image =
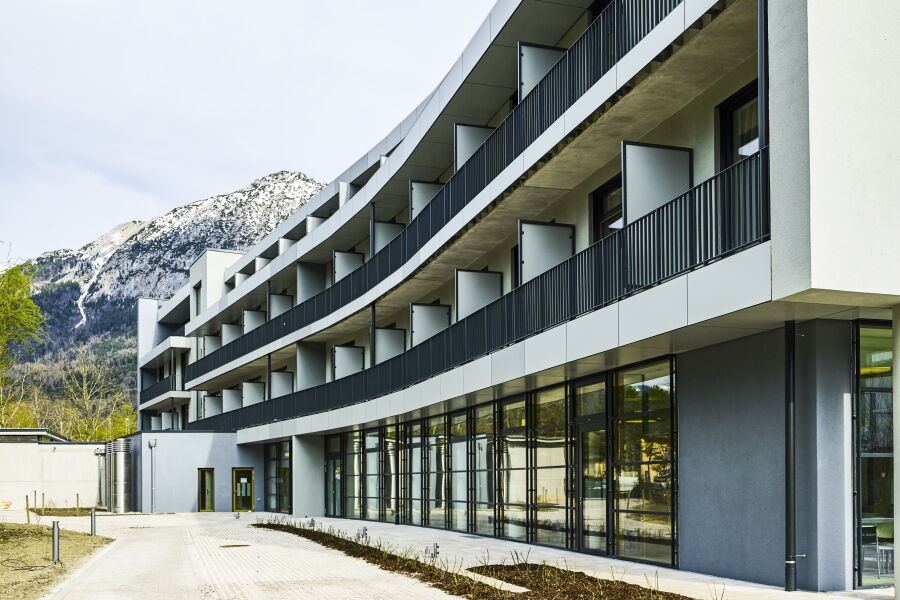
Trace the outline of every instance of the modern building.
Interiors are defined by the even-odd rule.
[[[888,1],[859,4],[797,0],[500,0],[437,88],[388,135],[277,229],[245,254],[208,250],[190,268],[190,283],[169,299],[139,301],[140,428],[131,451],[143,457],[155,443],[155,510],[259,510],[387,521],[505,538],[788,587],[837,590],[893,584],[892,373],[892,308],[900,304],[900,204],[897,199],[900,7]],[[135,495],[148,511],[146,489]]]

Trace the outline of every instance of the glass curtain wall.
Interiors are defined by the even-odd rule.
[[[381,520],[389,522],[396,522],[397,516],[398,488],[398,435],[396,426],[384,427],[382,436],[383,442],[381,464],[382,509]]]
[[[569,492],[567,426],[569,422],[567,395],[567,386],[563,385],[536,393],[534,397],[534,435],[532,447],[534,454],[534,487],[535,493],[533,507],[533,542],[561,547],[567,547],[567,533],[570,529],[570,518],[568,506]]]
[[[671,376],[669,364],[667,360],[617,372],[612,424],[614,441],[613,462],[613,475],[615,479],[615,503],[613,507],[616,531],[615,555],[623,557],[665,563],[673,563],[674,505],[674,477]]]
[[[363,453],[361,432],[354,431],[348,433],[344,442],[344,452],[343,463],[344,473],[342,478],[344,499],[344,516],[351,518],[359,518],[364,514],[361,509],[364,499],[362,495],[362,467]]]
[[[528,423],[526,402],[523,397],[501,403],[501,429],[499,439],[499,459],[498,463],[499,481],[499,489],[501,501],[500,536],[516,540],[528,541],[528,479],[527,424]]]
[[[455,413],[449,417],[450,469],[450,498],[449,527],[454,530],[463,531],[469,531],[468,509],[470,494],[468,479],[470,471],[468,441],[468,412]]]
[[[668,565],[676,564],[675,498],[676,481],[673,361],[668,357],[447,414],[397,425],[326,438],[326,490],[328,515],[360,517],[457,530]],[[894,533],[883,527],[875,532],[866,556],[876,557],[875,540],[884,548]],[[878,527],[883,511],[874,500],[866,503],[866,523]],[[882,462],[860,468],[886,473]],[[878,496],[876,484],[862,498]],[[866,448],[885,450],[875,442]]]
[[[474,408],[472,440],[474,459],[474,510],[475,514],[474,525],[474,531],[480,534],[489,535],[496,535],[495,527],[496,523],[497,499],[496,493],[497,489],[495,460],[496,448],[495,426],[496,422],[496,405],[492,403]]]
[[[343,516],[342,505],[342,469],[343,460],[342,447],[342,435],[335,435],[326,437],[325,442],[326,475],[325,492],[326,496],[325,503],[325,510],[326,516],[337,517]]]
[[[857,438],[857,540],[858,586],[892,585],[894,581],[894,532],[892,487],[893,483],[892,396],[892,334],[890,326],[882,326],[862,324],[858,330]]]
[[[266,444],[265,449],[266,460],[265,469],[266,509],[271,512],[278,512],[291,513],[291,441],[285,441]]]
[[[427,482],[427,503],[428,511],[426,524],[433,527],[446,527],[448,515],[448,489],[449,485],[447,424],[446,417],[441,416],[428,419],[427,424],[426,439],[427,451],[426,460],[428,477]]]

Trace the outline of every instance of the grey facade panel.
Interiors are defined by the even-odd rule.
[[[783,331],[778,330],[679,355],[676,364],[676,388],[678,413],[679,555],[681,569],[777,585],[783,583],[784,555],[784,394]]]

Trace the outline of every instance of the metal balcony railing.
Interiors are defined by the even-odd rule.
[[[768,239],[770,232],[769,206],[765,186],[768,170],[766,149],[723,171],[652,212],[598,242],[402,354],[364,371],[318,386],[191,423],[189,429],[232,430],[326,411],[366,401],[410,386],[609,304]]]
[[[143,403],[153,399],[161,395],[166,392],[174,390],[174,379],[171,375],[145,388],[140,391],[140,403]]]
[[[450,179],[430,202],[402,232],[360,267],[322,292],[187,366],[184,380],[192,380],[319,320],[363,295],[401,267],[551,125],[683,0],[614,0],[595,20],[534,88]]]

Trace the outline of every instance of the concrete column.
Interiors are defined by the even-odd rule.
[[[896,509],[900,500],[900,477],[898,477],[896,466],[897,446],[900,439],[900,378],[893,368],[897,364],[900,357],[900,305],[896,305],[892,310],[892,392],[893,444],[894,452],[893,505]],[[895,585],[894,598],[900,600],[900,585]]]
[[[325,493],[324,485],[325,479],[324,437],[320,435],[292,436],[292,461],[293,513],[294,517],[324,517],[325,509],[324,501]]]

